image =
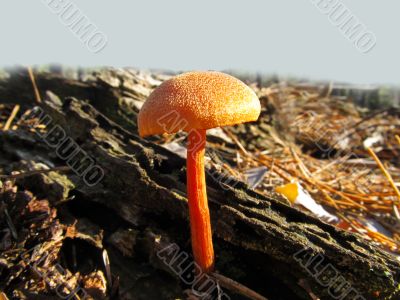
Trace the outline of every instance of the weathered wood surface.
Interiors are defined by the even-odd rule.
[[[353,299],[350,295],[361,295],[367,299],[399,298],[400,262],[393,256],[370,244],[357,235],[345,232],[284,204],[276,195],[264,196],[249,189],[244,183],[228,184],[222,188],[215,175],[215,170],[207,175],[208,191],[217,259],[216,270],[246,285],[270,299],[311,299],[311,292],[322,299],[333,299],[332,294],[341,294],[329,287],[329,280],[342,277],[343,289],[353,288],[352,293],[342,299]],[[90,208],[97,205],[111,209],[110,215],[116,215],[135,228],[137,235],[135,243],[141,245],[141,257],[147,259],[154,269],[165,269],[153,253],[159,246],[158,235],[164,243],[177,243],[181,249],[190,252],[190,246],[185,179],[185,161],[177,155],[147,140],[138,137],[135,127],[137,110],[133,107],[127,108],[120,104],[130,100],[143,101],[147,92],[138,95],[119,84],[113,86],[103,81],[83,82],[49,74],[39,74],[36,78],[41,91],[50,90],[55,94],[47,93],[42,104],[43,108],[56,124],[62,127],[66,132],[104,170],[104,177],[99,184],[89,187],[77,176],[72,173],[66,174],[74,186],[69,188],[75,197],[74,201],[90,203]],[[37,135],[19,131],[0,132],[0,149],[2,156],[48,162],[58,165],[66,164],[54,154],[55,150],[45,144]],[[30,83],[21,72],[12,77],[0,81],[0,99],[11,103],[17,101],[28,104],[32,101],[33,95]],[[313,269],[326,271],[327,278],[312,275]],[[113,268],[113,257],[118,264],[124,264],[114,253],[110,263]],[[114,218],[101,221],[112,226]],[[312,257],[317,259],[310,265],[305,265]],[[123,96],[130,99],[122,101]]]

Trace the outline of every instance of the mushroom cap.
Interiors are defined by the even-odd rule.
[[[154,90],[143,105],[138,116],[139,135],[144,136],[166,133],[174,133],[180,130],[189,131],[193,129],[207,129],[237,124],[257,120],[260,113],[260,102],[254,91],[242,82],[234,77],[220,72],[208,71],[203,71],[199,72],[187,72],[174,77],[164,82]]]

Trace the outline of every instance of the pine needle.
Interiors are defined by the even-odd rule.
[[[386,169],[378,157],[370,147],[366,147],[367,150],[371,156],[375,161],[382,172],[389,182],[395,192],[397,196],[399,201],[398,206],[400,203],[400,192],[397,187],[393,180],[392,176],[390,174]]]

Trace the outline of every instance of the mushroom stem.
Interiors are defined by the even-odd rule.
[[[207,199],[206,186],[204,168],[204,158],[206,138],[206,129],[190,130],[188,137],[187,166],[187,189],[189,208],[192,248],[195,261],[198,264],[202,271],[207,273],[212,271],[214,266],[214,253],[212,241],[212,235],[210,221],[210,216]]]

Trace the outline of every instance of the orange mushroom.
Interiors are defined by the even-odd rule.
[[[229,75],[218,72],[189,72],[174,77],[166,81],[154,90],[142,107],[138,116],[138,123],[139,133],[142,137],[155,134],[172,133],[183,130],[188,132],[187,161],[187,191],[191,231],[192,249],[195,261],[203,272],[209,272],[213,270],[214,264],[214,255],[210,217],[207,199],[204,166],[204,158],[206,139],[206,129],[237,124],[257,120],[260,113],[260,102],[254,91],[239,80]]]

